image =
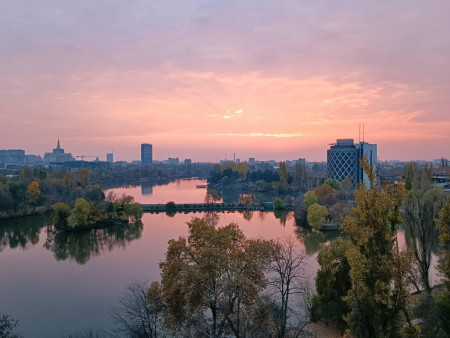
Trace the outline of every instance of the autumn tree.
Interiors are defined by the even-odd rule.
[[[35,208],[35,207],[37,200],[39,197],[41,193],[39,187],[39,183],[36,181],[32,181],[29,185],[27,189],[27,195],[29,202],[33,207],[33,211]]]
[[[279,163],[279,169],[278,173],[280,178],[280,182],[283,189],[287,190],[289,188],[288,179],[288,172],[286,164],[287,163],[283,161]]]
[[[313,227],[320,230],[325,222],[325,218],[328,214],[327,208],[318,204],[313,204],[308,208],[307,215],[307,219],[309,224]]]
[[[445,201],[445,194],[442,188],[434,187],[431,186],[431,178],[432,174],[431,167],[427,166],[422,170],[418,170],[417,167],[412,165],[408,165],[408,172],[410,176],[409,189],[403,204],[403,224],[410,239],[408,244],[412,249],[413,255],[419,271],[422,287],[430,293],[429,271],[431,262],[431,253],[433,248],[436,247],[438,240],[438,230],[436,226],[435,221]]]
[[[403,186],[386,186],[384,190],[374,184],[375,175],[365,156],[360,163],[369,177],[370,187],[366,187],[364,181],[355,191],[355,201],[357,205],[353,210],[353,218],[347,217],[342,224],[343,231],[348,235],[351,245],[345,252],[350,266],[351,288],[345,299],[351,311],[345,318],[351,330],[357,337],[391,337],[399,335],[399,313],[403,311],[409,324],[409,319],[406,307],[409,292],[407,286],[406,277],[409,266],[404,253],[400,253],[396,236],[397,230],[396,226],[401,222],[400,210],[405,191]]]
[[[267,261],[269,242],[260,240],[248,240],[236,224],[232,223],[222,228],[216,228],[208,224],[206,220],[197,218],[188,223],[189,233],[187,238],[181,237],[177,240],[170,240],[165,261],[160,263],[162,279],[161,283],[166,307],[165,314],[165,325],[176,336],[182,336],[193,331],[198,335],[206,335],[210,337],[221,337],[231,332],[237,337],[244,336],[244,329],[251,327],[251,314],[260,290],[265,287],[264,268]],[[207,310],[210,315],[204,317]]]
[[[90,180],[90,170],[87,168],[80,168],[79,174],[80,176],[80,182],[83,188],[87,186],[89,184]]]
[[[73,172],[70,171],[69,168],[66,168],[65,174],[64,177],[64,182],[66,187],[69,188],[76,186],[76,178]]]
[[[318,202],[318,199],[313,189],[304,194],[304,200],[303,204],[304,204],[306,211],[311,205],[319,203]]]

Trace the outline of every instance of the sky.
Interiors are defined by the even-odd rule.
[[[63,148],[74,155],[91,155],[106,159],[106,153],[113,151],[115,160],[140,160],[140,143],[153,143],[153,158],[159,161],[171,157],[190,158],[194,161],[216,161],[233,158],[267,160],[306,159],[310,161],[326,161],[326,149],[338,138],[359,139],[359,126],[364,124],[364,141],[378,144],[379,160],[433,159],[450,156],[450,0],[383,0],[379,1],[343,0],[226,1],[220,0],[153,0],[37,0],[31,1],[1,0],[0,5],[0,149],[24,148],[27,154],[43,154],[53,149],[59,136]]]

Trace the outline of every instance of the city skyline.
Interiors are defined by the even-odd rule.
[[[450,130],[449,98],[450,47],[448,40],[450,3],[446,1],[395,3],[384,1],[375,3],[318,1],[310,3],[291,1],[281,3],[240,1],[220,2],[203,1],[147,2],[113,2],[109,4],[84,1],[70,3],[44,0],[36,5],[4,0],[0,5],[0,105],[0,149],[25,149],[27,154],[43,154],[53,149],[58,135],[66,151],[76,155],[86,154],[106,157],[113,148],[115,160],[131,161],[140,159],[140,143],[153,143],[153,158],[157,160],[175,157],[214,162],[237,155],[240,159],[282,160],[303,157],[310,161],[325,161],[328,145],[341,138],[358,139],[359,125],[365,123],[365,142],[378,144],[379,160],[428,160],[449,156]]]

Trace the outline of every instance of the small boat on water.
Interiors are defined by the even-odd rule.
[[[196,188],[200,188],[198,189],[202,188],[206,188],[209,186],[206,184],[202,184],[200,185],[196,185]]]

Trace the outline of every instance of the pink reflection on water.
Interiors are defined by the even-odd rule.
[[[164,204],[170,201],[177,203],[204,203],[207,195],[207,188],[197,188],[196,185],[206,185],[206,180],[192,179],[194,180],[177,180],[164,185],[145,186],[132,186],[109,189],[105,191],[105,196],[111,191],[119,195],[125,194],[133,196],[137,202],[144,204]]]

